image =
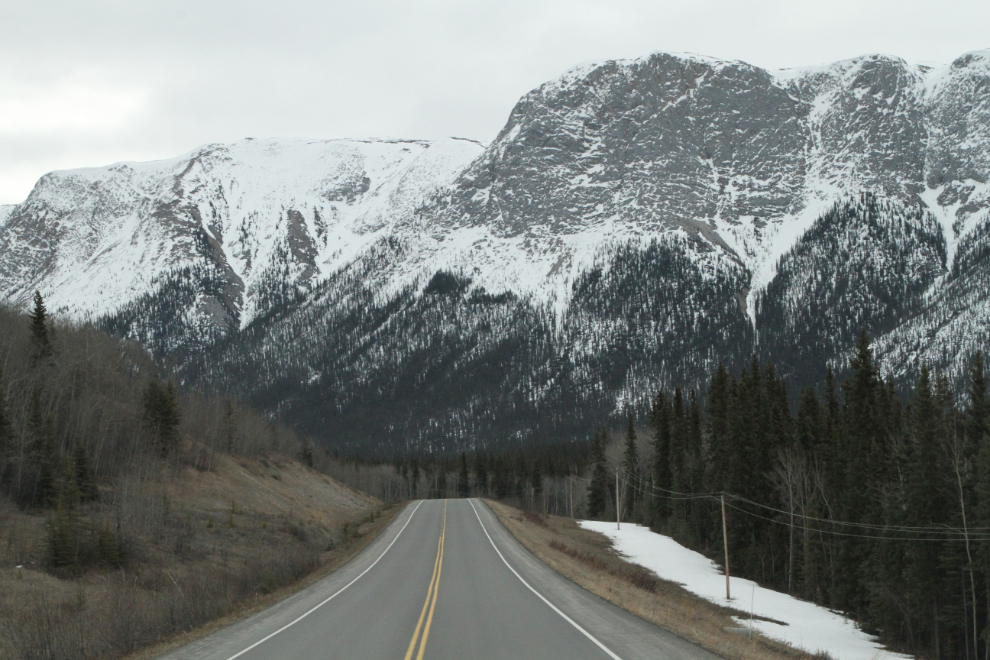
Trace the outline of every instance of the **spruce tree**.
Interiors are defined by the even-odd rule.
[[[688,431],[689,427],[687,413],[681,388],[675,388],[670,419],[669,461],[670,471],[670,490],[680,493],[685,492],[689,489],[688,476],[685,468],[686,450],[688,442]],[[685,513],[684,500],[678,498],[670,500],[670,512],[671,522],[674,527],[671,531],[675,536],[679,537],[683,530],[685,522]]]
[[[801,393],[798,405],[796,428],[796,441],[806,455],[811,456],[817,452],[822,441],[822,412],[814,387],[807,387]]]
[[[92,469],[89,458],[84,446],[80,443],[77,443],[73,452],[74,478],[79,491],[80,498],[83,502],[96,500],[99,496],[99,492],[95,476]]]
[[[653,425],[654,441],[653,483],[654,489],[651,526],[658,530],[666,530],[670,514],[669,499],[669,492],[672,488],[670,451],[671,453],[671,408],[662,391],[656,395],[651,414],[651,420]]]
[[[57,505],[60,458],[51,428],[45,417],[42,405],[40,391],[35,388],[30,401],[28,427],[29,443],[28,452],[30,461],[37,468],[37,478],[33,500],[45,508]]]
[[[840,488],[837,493],[839,519],[856,523],[878,523],[883,521],[876,515],[881,508],[869,499],[869,485],[878,483],[880,476],[872,472],[877,445],[883,432],[878,423],[877,397],[879,381],[875,372],[870,336],[862,330],[850,363],[851,375],[843,385],[845,400],[841,440],[836,447],[837,461],[842,472]],[[867,558],[870,553],[870,544],[865,540],[842,536],[837,542],[839,555],[835,581],[835,605],[861,616],[867,609],[865,588],[869,581]]]
[[[169,383],[164,387],[156,381],[150,381],[145,391],[144,398],[144,420],[153,437],[154,445],[162,456],[167,456],[178,446],[178,430],[180,422],[180,416],[177,399],[173,385]]]
[[[629,413],[623,464],[626,491],[624,497],[623,509],[626,516],[630,519],[634,519],[640,485],[640,469],[633,414]]]
[[[52,346],[50,325],[46,308],[40,292],[35,291],[33,310],[29,313],[33,352],[33,359],[36,364],[51,357],[53,353]]]
[[[990,530],[990,398],[983,354],[978,350],[971,361],[967,386],[966,431],[968,443],[975,453],[973,461],[975,465],[974,482],[975,512],[973,526]],[[976,563],[982,575],[982,588],[978,586],[979,591],[990,591],[990,541],[982,540],[976,546]],[[985,617],[979,617],[980,636],[986,645],[990,643],[990,607]]]
[[[943,525],[946,506],[943,496],[942,452],[939,446],[943,412],[935,395],[927,366],[923,365],[916,385],[912,406],[912,441],[910,461],[907,474],[907,524],[913,527],[937,527]],[[921,540],[909,543],[907,547],[907,563],[904,577],[910,611],[916,622],[916,634],[925,641],[930,651],[935,652],[940,614],[939,584],[942,573],[939,558],[943,544],[932,534],[921,534]]]
[[[590,519],[602,519],[607,512],[608,504],[608,474],[605,453],[605,434],[603,430],[600,435],[596,434],[593,439],[592,456],[593,467],[592,476],[588,488],[587,496],[588,508],[587,514]]]
[[[974,548],[968,537],[972,532],[972,519],[975,496],[971,463],[972,451],[966,436],[963,419],[955,403],[953,392],[946,375],[940,372],[936,377],[935,396],[941,420],[938,431],[941,470],[939,475],[942,504],[945,508],[941,513],[942,524],[963,532],[958,542],[941,544],[938,555],[940,575],[937,597],[941,619],[938,628],[940,653],[950,656],[964,655],[970,643],[971,628],[968,623],[972,616],[971,605],[975,583],[972,561]]]
[[[685,470],[687,475],[688,493],[699,493],[704,491],[704,472],[705,466],[703,440],[703,424],[701,408],[693,388],[689,394],[688,429],[685,463]],[[694,500],[686,502],[688,527],[686,531],[690,534],[692,543],[700,543],[709,539],[709,534],[700,501]]]
[[[305,465],[310,468],[314,467],[314,456],[312,444],[308,438],[305,438],[300,445],[299,456],[299,460]]]
[[[719,491],[724,490],[731,469],[728,444],[728,414],[730,390],[730,377],[724,364],[720,363],[710,382],[708,394],[708,434],[712,464],[710,472],[710,480],[706,487],[708,491]]]

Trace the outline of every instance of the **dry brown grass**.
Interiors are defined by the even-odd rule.
[[[305,588],[325,577],[345,564],[366,548],[391,521],[402,511],[403,507],[393,505],[372,521],[363,523],[354,527],[353,535],[344,544],[324,554],[320,567],[299,581],[267,594],[256,594],[238,605],[233,611],[226,615],[166,641],[127,656],[123,660],[146,660],[189,643],[223,628],[264,609]]]
[[[380,502],[283,456],[248,458],[221,456],[211,471],[200,471],[188,466],[167,466],[168,475],[147,475],[130,483],[118,483],[115,491],[80,509],[84,520],[119,521],[126,541],[127,563],[120,569],[89,568],[79,575],[58,577],[44,571],[47,511],[23,511],[0,498],[0,658],[118,658],[141,651],[142,657],[205,634],[270,604],[329,573],[359,552],[398,513],[398,506],[382,513]]]
[[[570,519],[551,516],[536,516],[497,502],[487,502],[502,523],[522,544],[553,569],[584,588],[626,610],[714,653],[730,660],[813,660],[812,655],[758,635],[749,638],[730,632],[726,629],[740,626],[730,617],[735,616],[748,618],[749,614],[712,603],[693,594],[677,584],[661,579],[647,569],[626,561],[615,552],[609,539],[601,534],[583,529]]]

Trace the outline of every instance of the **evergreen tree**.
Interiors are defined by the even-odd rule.
[[[651,416],[651,421],[653,426],[654,442],[653,484],[654,488],[652,507],[652,527],[659,530],[665,530],[670,516],[669,493],[672,489],[671,464],[671,408],[662,391],[655,396]]]
[[[912,407],[913,416],[911,452],[907,475],[907,524],[914,527],[932,528],[944,524],[946,504],[942,495],[944,483],[941,474],[940,432],[943,421],[938,401],[933,390],[928,369],[923,365],[916,385]],[[916,633],[926,644],[931,652],[936,655],[940,610],[939,587],[942,573],[939,560],[942,543],[933,534],[921,534],[921,540],[907,544],[907,563],[904,577],[910,611],[916,623]]]
[[[988,388],[983,355],[982,351],[977,351],[974,355],[969,371],[969,379],[967,385],[967,434],[970,440],[972,449],[979,452],[982,445],[982,440],[987,436],[990,419],[990,400],[988,400]]]
[[[77,442],[73,454],[74,478],[79,492],[80,498],[83,502],[96,500],[99,496],[99,492],[95,476],[92,469],[89,458],[84,446]]]
[[[969,445],[975,453],[974,497],[975,501],[973,526],[984,529],[990,529],[990,398],[983,354],[979,350],[973,357],[970,367],[967,386],[966,433]],[[982,584],[976,587],[981,592],[990,592],[990,541],[982,540],[976,545],[976,563],[982,578]],[[986,615],[978,617],[981,631],[979,637],[986,644],[990,643],[990,602],[987,602]]]
[[[46,308],[40,292],[36,291],[34,295],[34,305],[32,310],[29,314],[33,349],[34,351],[33,357],[36,363],[49,358],[53,355],[50,324]]]
[[[730,377],[724,363],[719,363],[718,368],[711,378],[708,394],[708,432],[712,465],[710,472],[710,479],[706,490],[713,491],[723,490],[727,482],[730,469],[728,446],[728,416],[730,389]]]
[[[629,519],[634,519],[640,484],[640,469],[633,414],[629,413],[628,420],[623,465],[626,490],[624,495],[623,512]]]
[[[807,387],[801,393],[798,405],[796,427],[796,441],[806,455],[813,455],[818,451],[822,442],[822,411],[814,387]]]
[[[592,476],[589,484],[587,497],[588,505],[588,517],[592,519],[601,519],[606,515],[608,506],[608,473],[605,454],[605,431],[599,435],[595,435],[593,441],[592,455],[593,469]]]
[[[869,499],[869,486],[882,483],[882,475],[876,474],[875,456],[883,434],[879,424],[877,398],[879,382],[874,368],[870,336],[863,330],[858,340],[855,353],[850,362],[851,376],[843,385],[845,400],[843,418],[842,441],[836,446],[837,460],[842,467],[841,487],[837,491],[839,519],[856,523],[878,523],[883,521],[876,515],[881,509]],[[860,616],[867,611],[865,588],[870,579],[867,558],[870,554],[869,542],[842,536],[838,541],[839,565],[847,568],[835,574],[834,593],[835,605]]]
[[[671,490],[678,492],[685,492],[688,487],[685,470],[685,461],[688,431],[688,422],[681,387],[675,388],[670,419],[669,461],[671,476]],[[673,500],[671,505],[672,515],[678,524],[683,523],[683,500]]]
[[[153,437],[153,443],[162,456],[167,456],[178,446],[178,430],[180,422],[180,416],[178,404],[173,385],[169,383],[164,387],[156,381],[150,381],[145,391],[144,398],[144,420]]]
[[[42,506],[50,507],[57,505],[60,457],[54,439],[52,430],[44,415],[40,391],[36,388],[31,395],[28,423],[29,447],[29,458],[38,471],[33,500]]]
[[[314,465],[314,453],[312,444],[308,438],[305,438],[300,445],[299,456],[299,460],[308,467],[312,468]]]
[[[685,471],[687,476],[688,492],[697,493],[704,491],[705,474],[703,438],[703,424],[701,408],[694,390],[689,393],[688,430],[685,463]],[[698,543],[707,541],[709,537],[700,501],[696,500],[686,502],[687,512],[687,526],[685,531],[689,534],[691,543]]]

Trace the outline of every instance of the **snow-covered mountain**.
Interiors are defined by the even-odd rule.
[[[265,281],[277,277],[278,283],[304,290],[354,259],[378,239],[391,233],[396,220],[411,213],[438,187],[450,182],[483,148],[473,141],[452,139],[438,142],[378,140],[246,140],[235,144],[209,145],[174,159],[145,163],[120,163],[106,167],[56,172],[44,176],[24,203],[9,210],[0,243],[0,289],[7,300],[24,301],[37,288],[48,294],[52,306],[75,316],[99,315],[116,309],[155,289],[155,282],[184,267],[208,267],[219,271],[229,285],[230,319],[211,301],[200,301],[196,313],[241,326],[263,312],[270,299]]]
[[[974,348],[987,348],[990,261],[990,50],[965,54],[946,67],[918,66],[887,56],[867,56],[820,67],[767,71],[742,62],[660,53],[637,59],[583,65],[523,96],[491,146],[456,139],[438,142],[257,140],[207,146],[175,160],[55,173],[43,177],[25,203],[0,212],[0,297],[22,302],[37,288],[63,313],[88,318],[178,357],[186,377],[239,391],[272,410],[291,412],[309,432],[337,440],[432,443],[559,432],[572,417],[574,433],[646,395],[658,384],[695,384],[719,359],[736,364],[755,349],[768,354],[797,382],[813,380],[826,361],[842,360],[862,326],[878,336],[882,359],[895,375],[909,378],[923,360],[958,373]]]

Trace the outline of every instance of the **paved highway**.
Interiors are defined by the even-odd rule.
[[[592,660],[611,659],[717,660],[713,655],[602,600],[554,572],[519,544],[481,501],[461,499],[412,502],[371,545],[349,563],[321,581],[266,610],[182,648],[160,657],[164,660],[386,660],[538,660]]]

